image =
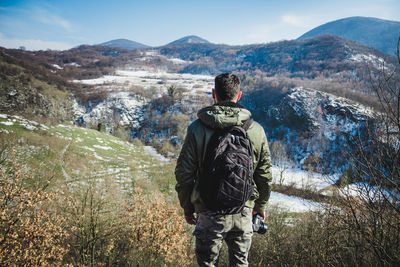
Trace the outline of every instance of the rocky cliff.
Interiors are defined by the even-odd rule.
[[[348,166],[346,160],[350,149],[348,141],[352,138],[362,137],[365,129],[373,124],[374,114],[373,110],[348,99],[311,89],[299,87],[291,89],[278,101],[274,104],[263,109],[262,113],[257,113],[265,128],[271,141],[280,140],[284,143],[289,157],[299,166],[325,172],[334,172],[341,171]]]

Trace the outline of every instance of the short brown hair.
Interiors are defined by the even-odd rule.
[[[232,101],[239,94],[240,88],[240,79],[235,75],[231,73],[224,73],[217,76],[216,75],[215,82],[215,87],[216,95],[218,99],[218,101],[223,102]]]

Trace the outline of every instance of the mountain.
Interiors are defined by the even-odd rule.
[[[379,50],[388,54],[393,55],[396,50],[397,41],[400,36],[400,22],[367,17],[349,17],[324,24],[313,29],[307,32],[297,39],[300,40],[311,37],[327,34],[335,35],[356,41]]]
[[[160,54],[170,57],[178,58],[192,62],[183,68],[181,72],[194,74],[209,73],[214,75],[221,72],[242,71],[247,71],[251,72],[260,71],[269,76],[278,75],[283,75],[291,77],[309,78],[313,79],[320,76],[335,78],[341,77],[360,80],[364,79],[369,76],[365,71],[366,64],[374,69],[379,69],[382,61],[387,65],[395,65],[395,57],[389,55],[355,41],[332,35],[325,35],[297,40],[283,41],[265,44],[241,46],[232,46],[212,44],[184,44],[177,46],[166,46],[159,48]]]
[[[194,113],[209,100],[207,93],[212,86],[212,77],[200,77],[201,82],[190,75],[181,75],[177,73],[214,74],[224,72],[235,72],[239,74],[247,97],[242,102],[266,128],[271,141],[281,140],[287,135],[289,139],[282,140],[294,162],[299,166],[318,158],[314,150],[324,159],[329,159],[332,164],[320,170],[330,172],[336,167],[345,165],[337,156],[341,147],[337,144],[345,141],[342,137],[351,138],[350,125],[362,126],[368,115],[348,107],[356,105],[334,97],[343,96],[368,105],[376,100],[365,92],[369,89],[370,72],[380,68],[385,61],[385,68],[392,69],[396,66],[394,57],[352,40],[330,35],[323,35],[312,38],[244,46],[232,46],[207,43],[185,43],[154,48],[150,51],[130,50],[105,46],[83,46],[65,51],[42,51],[36,52],[2,49],[1,58],[7,68],[0,69],[1,83],[0,111],[15,110],[17,114],[27,116],[31,114],[41,118],[47,114],[56,120],[67,120],[72,117],[76,124],[92,128],[104,129],[108,132],[128,132],[130,137],[137,137],[146,142],[151,142],[158,137],[179,144],[186,125]],[[178,85],[172,96],[159,96],[174,84]],[[163,147],[161,142],[159,148],[165,154],[174,153],[175,147]],[[115,71],[122,66],[131,68],[128,73]],[[122,75],[128,84],[118,84],[118,79]],[[312,147],[322,141],[327,147]],[[58,108],[57,103],[66,103],[64,108]],[[159,78],[151,78],[159,76],[159,71],[166,72]],[[340,133],[340,139],[333,133]],[[190,83],[185,85],[180,79]],[[60,115],[57,110],[65,110]],[[294,88],[304,88],[288,91]]]
[[[169,44],[166,45],[184,44],[188,43],[191,44],[203,44],[210,43],[210,42],[204,39],[194,35],[189,35],[191,36],[186,36],[184,37],[169,43]]]
[[[131,50],[139,48],[149,48],[150,46],[133,41],[126,39],[117,39],[113,40],[99,44],[99,45],[106,46],[114,47],[119,48],[123,48]]]

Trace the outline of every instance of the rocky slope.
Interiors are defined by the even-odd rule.
[[[343,171],[347,166],[348,153],[351,149],[348,141],[352,138],[357,138],[358,135],[362,136],[367,126],[372,125],[374,118],[374,111],[353,101],[315,90],[300,87],[291,89],[280,99],[274,104],[268,107],[253,106],[251,110],[257,112],[258,119],[263,123],[271,141],[280,140],[284,143],[289,156],[298,166],[302,167],[330,173]]]
[[[61,122],[67,120],[71,120],[72,116],[72,94],[64,89],[64,84],[56,77],[50,76],[53,74],[41,66],[36,66],[36,72],[32,74],[31,66],[24,64],[17,65],[13,58],[3,50],[0,50],[0,112],[23,115],[29,118],[37,118],[43,120],[49,120],[53,122]]]

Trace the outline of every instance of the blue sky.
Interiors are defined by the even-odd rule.
[[[354,16],[363,16],[400,21],[400,0],[307,0],[303,1],[297,0],[230,0],[174,1],[150,0],[39,0],[0,0],[0,46],[11,48],[23,46],[30,50],[45,49],[67,49],[82,44],[96,44],[119,38],[124,38],[153,46],[160,46],[187,35],[197,35],[214,43],[222,43],[236,45],[270,42],[274,41],[295,39],[305,32],[324,23],[337,19]]]

